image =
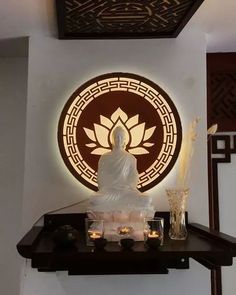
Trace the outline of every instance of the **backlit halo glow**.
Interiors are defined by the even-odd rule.
[[[61,154],[66,165],[72,174],[81,182],[89,188],[97,191],[97,164],[100,156],[112,149],[112,132],[116,126],[122,126],[126,133],[126,139],[127,143],[126,150],[131,153],[137,158],[137,162],[139,174],[139,182],[138,187],[141,191],[145,191],[151,188],[158,183],[168,174],[175,163],[179,153],[182,137],[182,129],[180,119],[175,106],[169,96],[157,85],[145,78],[134,74],[122,73],[112,73],[99,76],[87,82],[77,89],[71,96],[67,102],[63,110],[59,121],[58,132],[58,141]]]

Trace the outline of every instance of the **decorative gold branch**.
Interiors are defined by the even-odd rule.
[[[188,183],[190,171],[190,165],[191,161],[194,151],[194,142],[196,141],[197,135],[196,128],[200,119],[197,116],[190,124],[188,128],[186,133],[183,138],[181,148],[179,159],[179,169],[177,177],[178,186],[182,188],[184,188],[188,187]]]
[[[218,124],[213,124],[212,126],[208,128],[207,133],[207,140],[209,140],[211,136],[215,134],[216,133],[218,128]]]

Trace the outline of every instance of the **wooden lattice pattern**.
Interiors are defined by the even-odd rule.
[[[128,1],[114,0],[58,0],[57,5],[59,32],[61,28],[67,36],[76,37],[102,36],[105,37],[130,37],[140,35],[140,36],[151,35],[159,36],[172,35],[177,29],[184,21],[186,24],[189,19],[204,0],[132,0]]]
[[[219,122],[223,119],[234,119],[235,121],[236,115],[236,73],[211,73],[211,79],[210,84],[211,82],[211,122]]]

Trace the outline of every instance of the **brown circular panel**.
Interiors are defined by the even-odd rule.
[[[64,108],[61,115],[58,128],[58,141],[61,154],[66,165],[73,175],[82,183],[93,190],[97,190],[97,167],[100,156],[112,149],[112,140],[111,136],[112,132],[117,125],[122,126],[126,132],[127,143],[126,150],[136,157],[139,175],[139,182],[138,187],[140,191],[145,191],[151,188],[162,180],[169,172],[173,166],[178,156],[181,144],[182,136],[182,131],[180,119],[177,110],[169,96],[158,86],[152,82],[138,75],[125,73],[112,73],[97,77],[89,81],[80,87],[71,95]]]

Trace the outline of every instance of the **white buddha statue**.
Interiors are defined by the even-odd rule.
[[[121,224],[131,224],[132,222],[133,227],[142,227],[142,233],[143,231],[143,219],[147,217],[153,217],[154,211],[150,197],[145,194],[140,193],[137,188],[138,180],[137,162],[136,158],[125,150],[125,130],[121,127],[116,127],[113,133],[113,150],[101,156],[98,165],[98,192],[91,196],[88,211],[88,217],[92,219],[103,219],[106,223],[106,229],[112,231],[112,228],[115,229]],[[139,238],[135,240],[141,240]]]

